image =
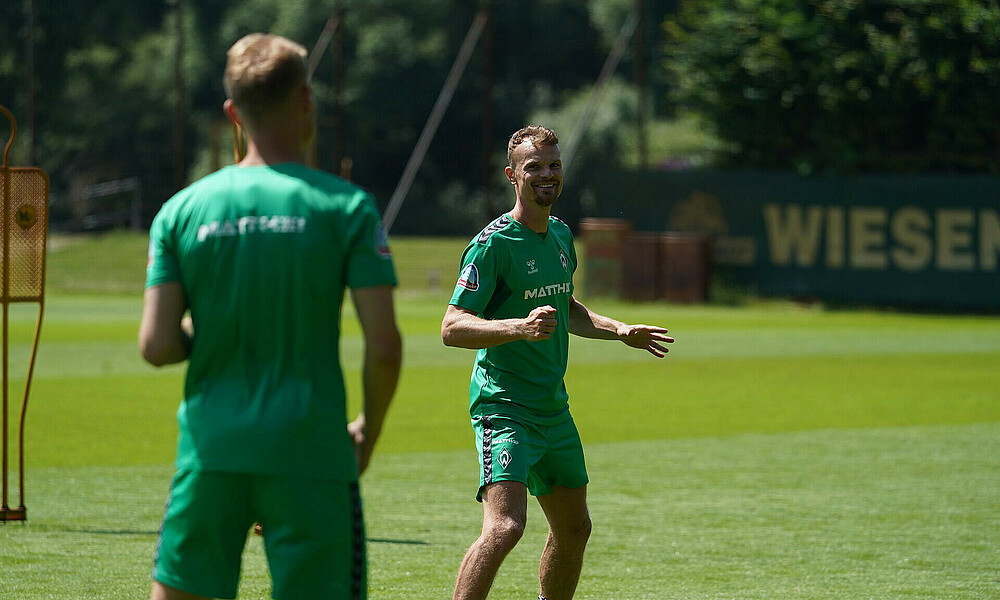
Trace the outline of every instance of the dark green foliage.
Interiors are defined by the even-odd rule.
[[[688,0],[675,20],[666,21],[669,60],[665,63],[675,79],[675,100],[705,115],[723,140],[731,142],[728,163],[758,168],[792,168],[802,172],[920,172],[933,171],[1000,172],[1000,124],[995,102],[1000,94],[1000,5],[994,0],[886,0],[875,2],[859,0]]]
[[[477,10],[489,4],[492,16],[393,230],[399,232],[472,233],[484,216],[507,207],[506,189],[495,188],[502,165],[496,158],[510,133],[525,123],[535,109],[562,101],[562,95],[593,83],[623,15],[594,20],[591,4],[568,0],[527,1],[405,0],[221,0],[124,3],[108,0],[52,4],[34,0],[14,0],[0,20],[0,36],[13,42],[0,47],[0,102],[15,112],[22,127],[13,162],[25,165],[29,159],[29,117],[33,103],[36,127],[34,158],[52,177],[54,202],[65,202],[80,186],[138,175],[148,218],[180,185],[230,162],[221,81],[226,49],[244,33],[267,30],[293,38],[312,50],[329,18],[340,13],[342,37],[332,40],[315,73],[314,84],[321,112],[316,151],[317,167],[337,172],[343,155],[353,158],[353,179],[373,191],[383,207],[391,196]],[[445,191],[451,205],[461,209],[463,195],[478,209],[472,213],[438,210]],[[182,116],[178,114],[177,40],[181,33]],[[184,163],[177,170],[175,142],[182,133]],[[34,70],[28,66],[29,32],[34,32]],[[35,85],[34,104],[28,88],[32,72]],[[30,7],[34,7],[34,27],[28,27]],[[488,80],[493,82],[492,96],[485,96]]]
[[[170,0],[154,2],[11,0],[0,18],[0,99],[19,119],[20,135],[11,157],[15,165],[38,164],[51,174],[53,205],[63,215],[74,192],[91,183],[138,176],[147,220],[180,185],[231,161],[221,82],[226,49],[244,33],[266,29],[296,39],[312,50],[330,16],[342,14],[342,40],[332,40],[313,81],[321,112],[315,159],[318,167],[337,172],[343,155],[353,159],[352,179],[374,192],[382,207],[388,202],[477,10],[489,7],[491,18],[396,221],[394,233],[470,234],[512,201],[502,178],[504,143],[511,132],[531,120],[549,120],[566,140],[634,0],[281,0]],[[721,165],[818,172],[1000,171],[1000,113],[1000,9],[996,0],[889,0],[874,2],[855,0],[644,0],[649,117],[697,114],[725,142]],[[579,148],[560,214],[572,220],[585,200],[574,190],[591,170],[634,164],[636,51],[625,54],[599,112]],[[183,90],[178,114],[177,32],[183,32],[181,67]]]

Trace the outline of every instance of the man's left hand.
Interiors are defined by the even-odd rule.
[[[619,331],[619,339],[627,345],[636,348],[645,350],[658,358],[664,357],[669,350],[664,344],[674,343],[674,339],[667,335],[668,330],[664,328],[640,324],[628,325]]]

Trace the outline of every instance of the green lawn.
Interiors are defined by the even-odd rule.
[[[573,339],[567,380],[573,411],[588,450],[594,529],[578,599],[685,599],[998,598],[1000,572],[1000,318],[805,309],[779,301],[734,307],[634,304],[595,299],[591,308],[626,320],[667,325],[678,341],[662,362],[617,343]],[[60,240],[50,255],[45,323],[27,419],[27,523],[0,525],[0,599],[129,598],[148,596],[150,557],[168,485],[183,368],[152,369],[140,362],[135,343],[146,246],[141,236],[119,235]],[[465,396],[473,352],[443,347],[437,334],[463,240],[393,240],[402,283],[397,306],[406,344],[405,373],[374,463],[363,482],[368,527],[372,598],[448,598],[461,555],[477,534],[482,512],[474,499],[478,471]],[[492,598],[532,598],[545,525],[540,512],[532,506],[527,535],[505,564]],[[34,316],[33,307],[19,306],[12,311],[11,374],[23,373]],[[250,540],[241,598],[267,598],[266,567],[258,539]],[[348,310],[343,347],[353,406],[358,405],[360,336]],[[20,399],[20,382],[14,381],[11,398]]]

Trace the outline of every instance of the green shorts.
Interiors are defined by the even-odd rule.
[[[242,554],[250,528],[257,522],[263,523],[263,541],[272,580],[272,599],[291,600],[306,598],[337,598],[365,600],[367,591],[365,542],[361,503],[357,483],[309,478],[182,470],[177,472],[174,478],[154,556],[153,579],[163,584],[192,594],[215,598],[236,598]]]
[[[584,486],[589,482],[582,445],[578,431],[572,418],[554,425],[537,425],[497,415],[471,418],[479,452],[481,478],[476,500],[482,501],[482,487],[498,481],[517,481],[525,484],[533,496],[552,494],[554,486],[575,488]]]

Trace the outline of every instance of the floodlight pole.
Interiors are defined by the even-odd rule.
[[[185,137],[184,133],[186,117],[185,112],[185,98],[186,94],[183,62],[185,41],[184,36],[184,0],[175,0],[175,45],[174,52],[175,106],[175,116],[173,141],[174,145],[174,185],[178,190],[184,187],[186,178],[185,167]]]
[[[496,196],[492,182],[493,178],[494,132],[495,128],[493,92],[495,77],[494,27],[493,21],[488,17],[492,15],[494,0],[485,0],[483,9],[488,15],[482,39],[482,67],[484,82],[482,94],[481,122],[482,126],[482,185],[486,195],[486,204],[491,214],[498,212],[494,206]]]
[[[335,101],[334,105],[335,149],[332,165],[344,179],[351,180],[350,163],[347,154],[343,95],[344,96],[345,67],[344,52],[344,28],[343,24],[346,14],[346,10],[338,0],[336,7],[338,22],[338,26],[335,36],[335,44],[334,85]]]
[[[36,157],[36,139],[35,74],[35,11],[34,0],[28,0],[27,58],[28,64],[28,100],[29,104],[28,115],[28,126],[29,130],[28,137],[29,151],[28,160],[31,165],[37,164]]]
[[[341,19],[340,14],[336,14],[329,18],[322,32],[308,57],[308,75],[310,79],[313,76],[334,35],[340,27]]]
[[[628,17],[622,27],[614,45],[605,62],[584,108],[573,129],[561,154],[564,172],[568,171],[569,166],[598,106],[607,84],[617,67],[638,24],[638,14],[633,12]]]
[[[640,170],[648,167],[648,148],[646,126],[647,95],[646,56],[646,12],[644,0],[635,0],[635,11],[638,16],[637,30],[635,36],[635,48],[634,65],[636,82],[637,102],[637,115],[636,113],[638,164]]]
[[[399,182],[382,217],[384,230],[388,232],[392,225],[426,153],[461,78],[487,20],[487,12],[481,9],[476,16],[461,47],[416,145],[413,150]]]

